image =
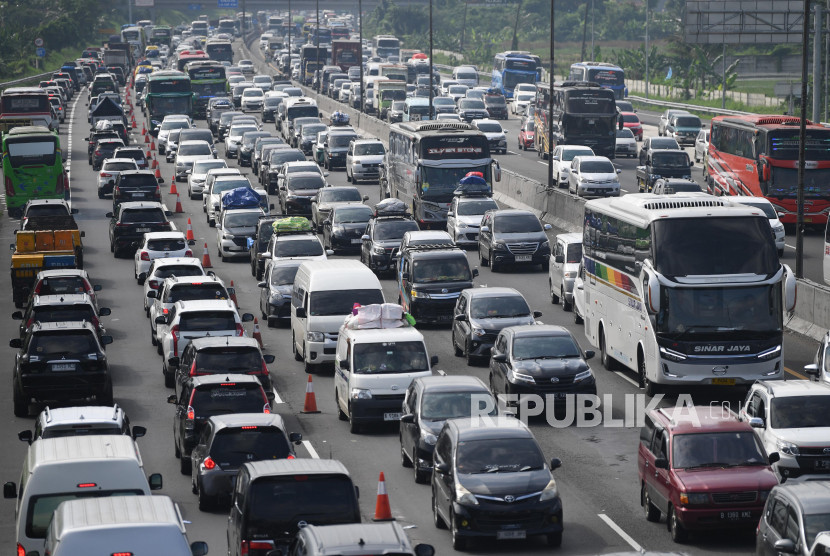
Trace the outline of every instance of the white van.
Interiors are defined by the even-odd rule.
[[[437,356],[429,357],[423,336],[417,329],[401,318],[402,310],[398,305],[386,304],[381,307],[387,319],[373,320],[374,324],[364,321],[363,314],[381,306],[359,307],[357,316],[346,319],[338,335],[335,363],[335,394],[340,420],[349,420],[351,433],[358,433],[363,423],[396,421],[400,420],[405,393],[413,379],[432,375],[432,366],[438,363]]]
[[[20,481],[20,493],[14,482],[5,482],[3,492],[6,499],[17,498],[16,523],[18,554],[42,553],[44,541],[52,514],[61,502],[74,498],[107,497],[114,495],[149,496],[152,490],[160,489],[162,485],[161,474],[152,474],[148,484],[138,447],[130,436],[122,435],[96,435],[92,436],[71,436],[36,440],[29,447],[23,465]]]
[[[321,260],[304,262],[298,269],[293,285],[291,305],[291,317],[292,349],[296,360],[304,362],[306,372],[312,372],[317,365],[334,361],[338,332],[347,315],[351,314],[355,303],[362,305],[380,303],[384,301],[381,284],[377,277],[368,267],[356,260]]]
[[[377,113],[377,105],[375,97],[375,86],[378,81],[386,81],[391,80],[387,77],[378,75],[370,75],[364,77],[364,85],[362,89],[364,96],[364,108],[367,113]]]
[[[452,78],[460,84],[465,85],[471,88],[478,86],[479,82],[479,77],[475,67],[469,66],[458,66],[453,69]]]
[[[168,496],[110,496],[102,498],[92,498],[66,501],[59,505],[49,526],[46,541],[46,554],[53,556],[86,556],[92,554],[128,554],[132,556],[149,556],[161,554],[168,556],[205,556],[209,550],[205,542],[188,543],[184,521],[177,505]]]

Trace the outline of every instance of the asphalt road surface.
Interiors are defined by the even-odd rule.
[[[164,477],[163,493],[179,502],[188,525],[189,540],[207,540],[212,555],[225,554],[227,511],[200,512],[188,478],[181,475],[173,451],[172,423],[173,407],[165,403],[170,391],[163,386],[161,361],[149,342],[149,323],[142,309],[142,290],[133,279],[133,259],[114,259],[108,250],[108,219],[103,215],[111,209],[111,201],[97,199],[95,174],[87,163],[85,138],[88,131],[84,93],[75,96],[73,113],[64,125],[62,139],[70,139],[72,196],[80,226],[84,231],[85,261],[94,283],[102,284],[101,305],[113,309],[104,322],[116,341],[107,349],[114,380],[116,401],[126,410],[133,423],[148,427],[148,435],[138,440],[147,474],[160,471]],[[695,554],[748,554],[754,552],[754,531],[700,535],[683,547],[672,543],[664,523],[647,523],[640,506],[636,464],[639,429],[609,422],[607,417],[622,418],[630,395],[646,401],[631,372],[605,372],[597,358],[589,362],[597,374],[598,390],[607,406],[603,426],[556,428],[544,422],[530,422],[547,458],[558,457],[564,464],[555,474],[564,506],[565,532],[560,554],[598,554],[644,548],[650,551],[680,551]],[[260,325],[266,352],[277,356],[270,369],[278,398],[274,409],[285,417],[288,430],[302,432],[304,439],[299,456],[339,459],[348,467],[360,489],[363,520],[373,517],[378,474],[384,471],[394,517],[408,529],[411,540],[435,545],[438,554],[453,553],[448,532],[437,530],[432,523],[429,486],[415,484],[412,471],[401,467],[397,426],[376,427],[358,435],[348,433],[348,424],[338,420],[334,403],[332,371],[323,371],[313,376],[319,414],[301,415],[308,374],[291,356],[290,331]],[[246,259],[235,262],[220,262],[215,249],[216,230],[207,226],[200,202],[181,197],[186,214],[175,214],[176,225],[184,231],[189,216],[198,242],[193,252],[200,257],[206,240],[215,272],[229,284],[234,281],[241,311],[258,313],[259,292]],[[532,309],[543,311],[542,322],[569,327],[584,348],[589,348],[581,326],[574,325],[572,315],[551,304],[546,274],[537,269],[521,269],[495,274],[483,267],[475,286],[511,286],[523,292]],[[0,456],[0,474],[4,480],[18,481],[27,445],[17,440],[17,431],[33,427],[32,419],[14,418],[11,409],[11,388],[0,390],[0,407],[4,408],[0,441],[5,448]],[[472,374],[487,381],[487,366],[468,367],[463,359],[454,357],[448,328],[427,328],[423,331],[430,354],[439,356],[438,368],[450,374]],[[477,542],[469,550],[475,554],[539,554],[551,551],[539,538],[518,542]],[[796,379],[802,366],[812,361],[815,343],[787,333],[785,340],[786,365],[790,378]],[[534,153],[503,155],[501,164],[531,177],[545,174]],[[6,500],[0,524],[0,543],[11,551],[15,544],[14,501]],[[737,403],[738,391],[696,391],[696,403]],[[165,202],[173,208],[177,199],[167,193],[174,167],[160,160]],[[11,244],[16,220],[0,219],[0,240]],[[8,339],[16,336],[18,322],[3,319],[0,328]],[[386,300],[398,299],[395,281],[382,279]],[[377,184],[358,185],[373,203],[377,198]],[[344,171],[333,171],[329,177],[331,185],[346,185]],[[622,161],[623,177],[633,177],[633,162]],[[14,350],[5,348],[9,381]],[[511,140],[515,141],[516,119],[507,122]],[[3,305],[8,315],[15,309],[8,294]],[[8,274],[3,274],[0,283],[9,291]],[[673,405],[676,398],[667,395],[662,405]],[[471,266],[478,266],[474,252],[469,254]],[[7,266],[10,254],[5,252],[0,263]],[[134,132],[133,139],[141,144],[143,137]]]

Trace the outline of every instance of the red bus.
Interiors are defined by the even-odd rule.
[[[797,218],[799,118],[792,116],[764,115],[747,115],[743,116],[717,116],[712,118],[710,141],[705,176],[714,195],[743,195],[765,197],[772,203],[781,221],[785,223],[795,223]],[[811,224],[826,224],[830,210],[830,129],[808,122],[806,135],[805,196],[805,222]]]
[[[186,50],[178,53],[177,66],[178,71],[184,72],[186,64],[193,61],[209,61],[210,59],[209,55],[204,50]]]

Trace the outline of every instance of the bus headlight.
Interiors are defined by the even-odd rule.
[[[675,362],[679,362],[683,361],[687,359],[686,355],[681,353],[664,347],[660,347],[660,352],[662,357],[670,361]]]
[[[780,356],[781,350],[781,344],[774,347],[761,352],[757,356],[758,360],[767,361],[773,359]]]

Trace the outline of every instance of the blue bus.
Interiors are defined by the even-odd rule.
[[[492,75],[492,87],[496,89],[500,92],[507,98],[512,98],[514,89],[518,84],[525,83],[535,84],[538,79],[537,63],[533,56],[524,53],[506,52],[496,54],[494,61],[494,67]]]
[[[625,73],[623,69],[613,64],[602,62],[585,61],[571,64],[568,80],[573,81],[595,82],[604,88],[611,89],[614,93],[615,99],[620,100],[624,99],[627,95],[627,91],[625,85]]]

